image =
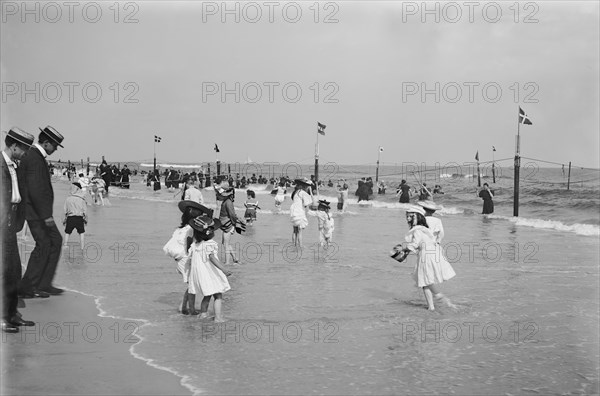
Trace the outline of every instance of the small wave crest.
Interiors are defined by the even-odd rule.
[[[534,219],[515,217],[511,217],[496,215],[488,215],[489,218],[496,218],[510,221],[520,226],[525,226],[542,229],[552,229],[565,232],[573,232],[580,235],[589,236],[600,236],[600,226],[589,224],[583,224],[577,223],[572,225],[568,225],[558,221],[550,220]]]

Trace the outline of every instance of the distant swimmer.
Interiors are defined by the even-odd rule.
[[[493,196],[493,190],[490,189],[488,183],[484,183],[482,189],[478,192],[477,196],[483,199],[483,209],[482,214],[490,214],[494,212]]]

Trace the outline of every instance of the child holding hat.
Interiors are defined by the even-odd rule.
[[[417,254],[417,261],[413,275],[418,287],[422,288],[426,299],[429,311],[435,310],[434,303],[434,299],[441,301],[451,308],[455,308],[448,298],[438,292],[437,285],[454,277],[455,273],[450,264],[443,255],[441,247],[436,241],[435,237],[427,225],[424,208],[413,205],[406,211],[406,218],[409,226],[409,230],[405,237],[406,242],[402,244],[402,249],[412,252]]]

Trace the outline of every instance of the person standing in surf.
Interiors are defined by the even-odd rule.
[[[488,183],[484,183],[482,189],[478,192],[477,196],[483,199],[483,207],[482,214],[490,214],[494,212],[493,196],[494,198],[493,191],[489,187]]]
[[[225,264],[231,264],[230,260],[230,256],[235,264],[239,263],[234,250],[230,243],[231,237],[236,231],[241,234],[245,229],[246,224],[242,220],[238,218],[233,204],[235,196],[235,192],[234,187],[229,187],[225,189],[222,187],[216,190],[217,199],[222,201],[219,217],[221,225],[220,227],[223,232],[222,241],[225,251]]]
[[[429,228],[426,221],[424,209],[419,206],[413,205],[406,211],[406,217],[409,228],[409,230],[405,237],[405,242],[394,249],[403,250],[417,254],[417,261],[413,275],[417,287],[422,288],[427,302],[428,310],[432,311],[435,310],[434,299],[444,303],[451,308],[457,307],[446,297],[437,290],[437,285],[452,278],[456,275],[452,267],[442,253],[441,247],[436,241],[435,237]]]
[[[398,187],[397,192],[397,197],[399,194],[399,202],[402,203],[409,203],[410,201],[411,194],[411,190],[410,186],[405,182],[407,181],[403,179]]]
[[[313,203],[312,195],[312,191],[309,186],[312,186],[312,182],[305,177],[304,178],[295,180],[295,189],[291,196],[293,202],[290,208],[290,215],[293,228],[292,241],[296,247],[302,247],[302,230],[309,224],[306,215],[306,208]],[[311,191],[310,195],[306,190]]]

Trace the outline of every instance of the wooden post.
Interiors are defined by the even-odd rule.
[[[570,183],[571,167],[571,160],[569,163],[568,173],[568,177],[567,190],[571,189],[570,188]]]

